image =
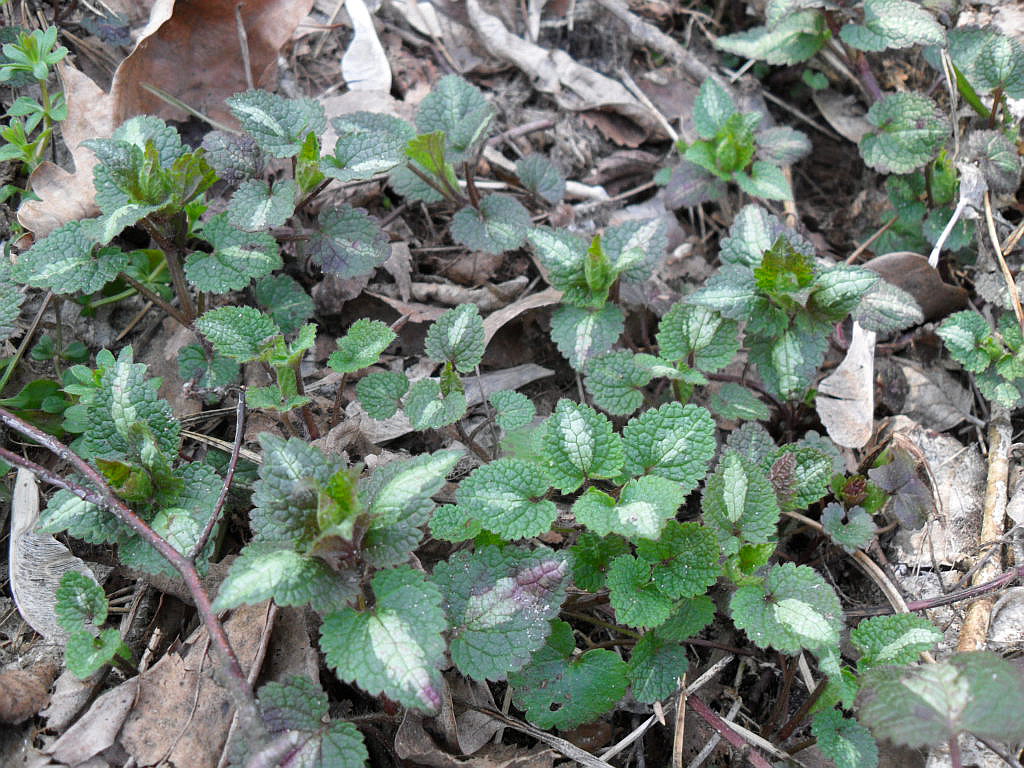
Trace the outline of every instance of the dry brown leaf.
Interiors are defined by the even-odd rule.
[[[0,722],[15,725],[39,713],[46,705],[49,699],[49,689],[57,673],[57,666],[48,662],[44,662],[25,670],[8,670],[0,673],[0,689],[3,693],[0,697]]]
[[[65,64],[59,64],[57,70],[61,79],[68,110],[67,119],[61,123],[62,138],[71,155],[75,170],[71,173],[48,161],[40,165],[29,178],[29,186],[40,199],[23,203],[18,210],[18,222],[40,239],[67,222],[98,215],[92,172],[97,162],[94,153],[80,145],[86,139],[110,136],[114,130],[112,100],[99,86],[83,73]]]
[[[86,713],[45,750],[57,761],[68,765],[77,766],[113,745],[137,695],[139,678],[133,677],[98,697]]]
[[[815,402],[817,412],[831,439],[841,446],[852,448],[862,448],[870,440],[874,426],[874,362],[875,332],[863,329],[856,321],[853,326],[852,339],[846,356],[840,365],[818,385],[818,395]]]
[[[899,251],[881,255],[865,263],[866,267],[877,272],[888,282],[910,293],[921,307],[925,320],[930,321],[943,317],[966,306],[967,292],[962,288],[945,283],[935,268],[929,266],[927,258],[919,254],[907,251]]]
[[[865,134],[873,130],[873,125],[865,118],[866,110],[853,95],[843,95],[831,90],[812,91],[812,98],[819,111],[831,127],[842,136],[857,145]]]
[[[558,303],[562,295],[560,291],[550,287],[544,290],[524,297],[501,309],[494,312],[484,319],[485,347],[502,327],[525,312],[542,307]]]
[[[216,121],[236,125],[224,101],[229,95],[247,90],[235,13],[239,6],[246,32],[253,80],[255,87],[273,89],[276,84],[277,59],[280,48],[291,40],[293,31],[309,12],[314,0],[247,0],[244,4],[233,0],[206,0],[200,3],[169,0],[157,0],[152,9],[150,19],[136,47],[117,69],[111,86],[115,125],[137,114],[153,114],[165,119],[184,120],[188,115],[145,89],[144,85],[156,86]]]
[[[934,366],[926,367],[912,361],[894,358],[892,362],[900,368],[907,385],[906,396],[900,409],[903,414],[938,432],[949,430],[970,417],[973,400],[971,392],[957,381],[947,370]]]
[[[558,754],[552,750],[543,748],[527,749],[505,745],[493,746],[482,750],[472,757],[461,759],[443,750],[424,729],[422,717],[411,710],[406,713],[395,737],[395,752],[401,758],[414,764],[434,768],[550,768]]]

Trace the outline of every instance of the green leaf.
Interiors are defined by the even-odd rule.
[[[618,556],[630,552],[630,545],[626,540],[616,535],[602,536],[589,532],[581,532],[578,537],[576,543],[570,547],[573,579],[578,588],[591,592],[597,592],[605,586],[607,572],[612,560]]]
[[[532,194],[538,198],[552,204],[560,202],[565,194],[565,179],[549,157],[543,154],[530,154],[519,159],[516,163],[516,173],[523,186]]]
[[[479,519],[471,511],[457,505],[448,504],[438,507],[432,516],[430,522],[430,531],[434,538],[455,543],[473,539],[481,533],[482,527]]]
[[[882,173],[907,173],[923,166],[937,154],[949,136],[949,127],[932,100],[916,93],[898,93],[888,95],[871,106],[865,117],[877,129],[866,134],[860,141],[861,155],[867,165]]]
[[[910,664],[918,660],[921,653],[932,650],[944,637],[943,632],[925,618],[914,614],[905,613],[888,616],[881,616],[865,619],[852,630],[850,637],[851,641],[861,654],[858,663],[858,671],[862,673],[873,667],[889,664]]]
[[[218,353],[242,363],[261,359],[265,352],[265,347],[269,340],[279,335],[280,331],[272,319],[256,308],[245,306],[227,306],[208,311],[196,321],[196,326],[213,345]]]
[[[563,229],[554,230],[538,226],[528,233],[527,238],[543,267],[547,270],[550,285],[563,292],[562,302],[588,308],[593,302],[593,296],[586,279],[585,266],[587,260],[589,243],[581,237]],[[603,296],[598,305],[604,302]]]
[[[284,333],[290,333],[295,331],[313,316],[315,308],[313,300],[297,280],[286,274],[277,274],[261,277],[254,286],[254,296],[256,301],[272,319]]]
[[[316,99],[288,99],[260,90],[250,90],[228,97],[227,102],[233,114],[264,152],[274,157],[285,158],[298,154],[308,133],[322,134],[327,125],[323,106]]]
[[[390,246],[387,238],[376,221],[362,209],[346,205],[320,212],[319,229],[314,231],[308,244],[308,253],[321,265],[325,272],[347,279],[368,275],[385,262],[390,254]]]
[[[293,675],[285,683],[269,682],[259,689],[259,702],[262,718],[272,733],[276,734],[291,731],[293,747],[288,760],[295,765],[311,768],[363,768],[369,758],[362,735],[353,724],[342,721],[323,722],[329,710],[327,696],[308,678]]]
[[[507,432],[526,426],[532,422],[536,415],[536,408],[531,400],[521,393],[510,390],[502,390],[489,395],[489,401],[496,411],[495,420],[499,427]]]
[[[287,549],[278,549],[273,545],[254,543],[244,548],[231,565],[229,573],[220,586],[213,608],[219,612],[244,604],[254,605],[271,598],[279,606],[298,606],[309,605],[317,612],[324,613],[341,609],[358,595],[358,580],[351,575],[333,570],[324,560]]]
[[[67,571],[61,578],[55,595],[56,601],[54,609],[58,624],[70,635],[90,627],[99,627],[107,620],[108,604],[104,590],[94,579],[78,571]]]
[[[712,623],[715,617],[716,609],[715,602],[706,594],[686,600],[678,601],[675,606],[673,612],[667,620],[655,630],[657,636],[668,640],[683,641],[695,636]]]
[[[517,248],[523,243],[532,224],[529,213],[525,207],[511,196],[499,194],[490,194],[483,198],[478,209],[471,206],[467,206],[458,211],[451,220],[450,231],[453,240],[473,250],[496,254]]]
[[[639,364],[637,357],[627,350],[620,350],[601,355],[592,359],[587,363],[584,383],[595,404],[612,415],[628,415],[634,412],[643,404],[644,398],[643,388],[651,381],[653,374],[649,367]]]
[[[1012,664],[993,653],[981,651],[957,654],[944,662],[909,667],[883,666],[868,670],[862,678],[862,687],[857,699],[858,716],[877,738],[916,748],[943,743],[965,732],[986,739],[1011,743],[1024,738],[1024,724],[1018,714],[1024,707],[1024,683],[1019,672]]]
[[[780,512],[775,493],[766,476],[756,467],[746,461],[735,451],[731,450],[725,453],[712,475],[708,478],[702,498],[702,508],[705,524],[717,535],[722,551],[729,555],[738,552],[742,543],[763,544],[774,540]]]
[[[70,671],[82,680],[89,677],[118,655],[127,660],[131,660],[131,652],[124,643],[118,631],[112,627],[99,632],[98,636],[93,636],[90,632],[80,631],[73,633],[69,636],[65,653],[65,664]]]
[[[476,304],[462,304],[455,308],[447,311],[428,328],[425,346],[427,356],[440,362],[450,362],[462,373],[472,372],[481,362],[484,350],[484,326]]]
[[[216,389],[228,386],[236,380],[240,371],[240,366],[236,361],[214,353],[213,360],[208,360],[205,350],[198,344],[184,346],[178,353],[179,374],[184,381],[194,380],[199,388],[206,389]]]
[[[589,488],[573,505],[572,510],[576,520],[603,537],[612,532],[631,539],[655,539],[660,536],[667,521],[673,517],[685,499],[685,493],[675,481],[653,475],[631,480],[623,487],[618,500],[594,487]]]
[[[252,279],[264,277],[283,265],[276,241],[268,233],[243,231],[230,224],[227,214],[218,214],[205,223],[201,231],[202,236],[213,246],[213,252],[194,251],[186,257],[185,268],[186,275],[190,282],[200,290],[218,293],[244,289]]]
[[[659,539],[644,538],[637,541],[637,556],[651,566],[655,583],[663,593],[674,599],[702,595],[716,582],[721,572],[719,564],[719,548],[714,532],[695,522],[680,523],[674,520],[669,520]]]
[[[483,137],[494,116],[494,109],[486,100],[480,90],[458,76],[449,75],[442,78],[420,105],[416,120],[417,129],[421,134],[437,131],[443,131],[446,139],[446,153],[452,163],[459,163],[469,155]]]
[[[254,484],[252,501],[254,506],[250,514],[254,542],[268,542],[291,548],[307,546],[318,536],[317,514],[319,505],[318,493],[342,467],[340,459],[328,456],[316,447],[296,438],[285,440],[264,431],[260,436],[263,460],[259,470],[259,480]]]
[[[415,430],[437,429],[454,423],[465,415],[467,408],[467,402],[464,392],[458,390],[443,394],[439,382],[433,379],[421,379],[410,386],[404,405],[406,414]]]
[[[684,676],[689,666],[686,649],[682,644],[662,638],[655,632],[648,632],[635,644],[629,663],[629,677],[633,694],[639,702],[651,704],[672,695],[679,685],[679,679]]]
[[[863,508],[857,506],[847,510],[839,503],[831,503],[826,506],[822,513],[821,521],[825,533],[847,553],[852,554],[858,549],[866,549],[874,538],[876,532],[876,528],[871,517]]]
[[[352,373],[376,363],[385,349],[397,338],[397,334],[386,324],[377,320],[362,318],[351,325],[345,335],[337,340],[337,349],[329,356],[328,365],[334,370],[341,373]]]
[[[661,357],[674,362],[682,361],[688,366],[710,373],[720,370],[732,361],[739,349],[739,328],[737,322],[723,318],[719,313],[706,307],[678,302],[662,318],[656,338]]]
[[[104,248],[97,250],[99,238],[95,219],[68,222],[54,230],[50,235],[42,239],[21,255],[13,268],[13,276],[17,281],[41,288],[47,288],[61,294],[90,293],[100,290],[104,285],[114,279],[128,264],[127,254],[116,248]]]
[[[411,202],[421,201],[427,203],[436,203],[445,199],[443,195],[438,192],[405,166],[398,166],[389,173],[389,183],[395,192],[400,196]]]
[[[40,516],[39,530],[50,533],[68,532],[68,534],[91,544],[119,543],[127,540],[132,532],[109,511],[85,501],[67,491],[59,490],[51,498]]]
[[[735,173],[734,178],[741,190],[754,197],[770,200],[793,200],[793,195],[791,186],[780,166],[761,160],[755,160],[752,165],[749,172],[739,171]]]
[[[18,281],[14,280],[12,276],[12,266],[6,259],[0,266],[0,341],[5,340],[13,334],[17,327],[16,323],[20,315],[20,311],[25,298]]]
[[[662,592],[652,578],[650,565],[629,555],[622,555],[613,560],[607,573],[607,585],[609,589],[611,605],[615,611],[616,620],[624,624],[635,627],[655,627],[663,623],[670,615],[673,605],[672,600]]]
[[[531,551],[514,547],[485,547],[474,552],[461,551],[436,566],[433,578],[441,590],[450,629],[450,650],[453,661],[462,673],[478,680],[504,680],[509,673],[521,669],[550,634],[550,620],[556,617],[564,599],[568,570],[567,560],[557,553],[546,550]]]
[[[405,121],[387,114],[364,112],[357,112],[332,119],[331,123],[338,136],[333,153],[322,158],[320,168],[325,175],[343,182],[365,180],[378,174],[388,172],[405,161],[405,147],[415,136],[415,129]]]
[[[710,403],[710,409],[723,418],[736,421],[757,420],[767,420],[770,416],[771,412],[767,405],[747,387],[734,382],[726,382],[712,396]]]
[[[736,590],[730,602],[730,613],[736,626],[745,631],[750,639],[759,647],[773,647],[784,653],[795,654],[803,649],[814,650],[830,647],[838,643],[842,624],[842,608],[834,590],[822,576],[809,567],[787,563],[770,567],[763,585],[743,586]]]
[[[613,304],[608,304],[598,310],[594,311],[563,304],[554,311],[551,321],[551,336],[560,351],[575,369],[580,370],[594,357],[608,351],[622,333],[624,326],[624,316],[622,310]]]
[[[765,465],[769,470],[769,478],[776,492],[780,507],[787,511],[805,509],[825,496],[829,489],[829,483],[833,474],[832,456],[810,446],[794,444],[781,447]]]
[[[748,268],[734,264],[725,264],[705,282],[703,287],[688,297],[687,302],[693,305],[705,307],[716,310],[726,317],[738,320],[746,320],[752,317],[757,309],[767,309],[766,301],[760,294],[753,272]]]
[[[980,51],[975,62],[975,69],[978,81],[984,89],[992,91],[999,87],[1012,99],[1024,98],[1024,48],[1017,39],[1000,34],[989,39]]]
[[[558,402],[555,410],[545,423],[543,440],[544,456],[552,484],[564,494],[571,493],[578,489],[585,480],[595,478],[609,478],[617,476],[623,464],[624,456],[621,438],[615,433],[609,420],[588,406],[563,399]]]
[[[360,499],[372,521],[371,528],[391,526],[411,520],[419,524],[419,519],[424,519],[434,507],[431,497],[441,489],[447,475],[455,466],[463,454],[457,450],[443,450],[432,453],[421,454],[412,459],[393,461],[375,471],[370,481],[364,484],[360,491]]]
[[[868,330],[883,334],[899,332],[924,322],[923,313],[917,301],[911,294],[881,278],[865,293],[852,313],[852,318]]]
[[[795,250],[813,258],[815,251],[812,244],[758,205],[746,205],[736,216],[729,230],[729,236],[721,241],[720,258],[724,263],[743,265],[753,268],[761,264],[765,252],[772,248],[781,236]]]
[[[810,387],[822,363],[827,346],[827,336],[831,326],[822,321],[815,321],[809,314],[802,312],[797,314],[792,323],[773,336],[752,334],[748,331],[747,340],[750,358],[755,364],[768,390],[789,399],[799,397]]]
[[[227,213],[230,223],[239,229],[252,232],[283,226],[294,212],[298,189],[295,182],[287,179],[279,181],[272,188],[265,180],[251,179],[242,183],[231,198]]]
[[[425,575],[407,566],[400,566],[393,569],[381,571],[371,580],[375,603],[373,609],[362,611],[347,609],[329,614],[325,617],[320,632],[320,645],[328,664],[343,681],[355,683],[372,695],[383,694],[403,705],[431,713],[440,711],[442,682],[440,668],[444,665],[446,644],[443,634],[447,627],[439,588],[425,580]]]
[[[616,273],[620,274],[622,281],[636,283],[645,281],[663,261],[668,248],[667,227],[663,218],[629,220],[619,225],[607,227],[601,238],[601,246],[607,259]]]
[[[728,91],[713,78],[706,78],[702,84],[694,105],[693,118],[698,134],[702,139],[713,140],[729,118],[737,112],[736,106]]]
[[[779,126],[759,131],[756,136],[757,152],[758,159],[776,166],[791,165],[810,154],[812,146],[806,134],[785,126]]]
[[[741,57],[763,60],[772,65],[792,65],[809,59],[820,50],[831,36],[823,14],[812,10],[785,14],[778,22],[769,26],[758,26],[742,32],[720,37],[714,42],[718,48]]]
[[[775,442],[767,431],[762,425],[750,422],[742,425],[737,429],[730,432],[727,438],[727,445],[753,465],[758,466],[762,465],[777,449]]]
[[[835,709],[817,712],[812,719],[812,733],[817,740],[818,746],[824,755],[835,763],[836,768],[875,768],[879,765],[877,744],[867,729],[855,720],[845,717]]]
[[[563,621],[555,620],[546,644],[538,651],[523,672],[510,675],[509,682],[513,689],[513,703],[525,712],[529,721],[538,727],[568,729],[590,721],[612,708],[625,693],[628,686],[628,667],[615,652],[604,649],[594,649],[569,660],[575,645],[571,627]]]
[[[457,505],[468,510],[487,510],[480,522],[487,529],[507,540],[529,538],[548,531],[557,516],[557,509],[553,501],[543,499],[551,484],[543,468],[535,464],[516,459],[502,458],[478,468],[462,481],[456,493]]]
[[[361,405],[372,418],[379,419],[388,419],[395,415],[401,404],[401,400],[409,388],[409,380],[403,373],[395,372],[374,372],[360,379],[356,386],[356,394]]]
[[[654,474],[678,482],[683,493],[689,493],[705,476],[716,448],[714,422],[706,409],[691,404],[685,405],[673,402],[647,411],[629,421],[623,431],[626,457],[623,471],[631,475]]]
[[[809,308],[820,313],[829,320],[838,322],[846,318],[858,305],[863,296],[881,280],[877,274],[866,268],[849,265],[837,265],[822,271],[815,279],[811,288],[811,294],[808,304]]]
[[[206,152],[206,158],[220,179],[232,186],[236,186],[246,179],[260,175],[263,169],[262,154],[257,144],[250,136],[214,130],[203,136],[202,147]]]
[[[984,371],[993,360],[992,331],[987,320],[977,312],[970,310],[966,310],[952,314],[946,318],[937,330],[951,356],[967,370],[976,373]]]
[[[862,51],[877,52],[892,49],[902,49],[917,45],[941,45],[945,40],[944,29],[932,15],[919,5],[908,0],[865,0],[863,25],[847,24],[840,31],[840,38],[849,45]]]

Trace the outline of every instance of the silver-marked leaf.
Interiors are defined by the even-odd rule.
[[[824,15],[814,10],[804,10],[786,14],[776,23],[769,26],[758,26],[739,33],[719,37],[714,43],[718,48],[742,57],[762,60],[773,65],[789,65],[808,60],[822,48],[831,36]]]
[[[806,134],[785,126],[779,126],[759,131],[756,135],[757,151],[757,158],[777,166],[790,165],[807,156],[812,151],[812,146]]]
[[[849,45],[862,51],[876,52],[892,49],[902,49],[917,45],[941,45],[945,39],[944,29],[933,16],[920,5],[909,0],[865,0],[863,25],[847,24],[840,31],[840,38]]]
[[[654,374],[650,367],[643,365],[637,360],[638,356],[627,350],[618,350],[591,359],[586,367],[585,385],[595,404],[612,415],[628,415],[634,412],[643,404],[644,398],[643,388],[649,384]]]
[[[508,540],[528,538],[547,532],[557,516],[556,504],[544,497],[550,487],[550,482],[543,468],[536,464],[516,459],[502,458],[478,468],[462,481],[456,493],[457,505],[468,510],[481,510],[481,524],[487,529]]]
[[[517,248],[523,243],[532,224],[529,213],[525,207],[511,196],[499,194],[490,194],[481,201],[478,209],[467,206],[458,211],[452,219],[450,227],[452,238],[457,242],[473,250],[496,254]]]
[[[975,70],[982,88],[992,91],[999,87],[1011,98],[1018,99],[1024,97],[1024,48],[1016,38],[1000,34],[989,39],[980,51],[975,62]]]
[[[617,500],[608,494],[594,487],[589,488],[573,505],[572,512],[577,521],[601,536],[614,533],[633,540],[659,538],[667,520],[672,519],[685,499],[685,495],[677,482],[656,476],[646,476],[626,482]]]
[[[513,547],[485,547],[474,552],[462,551],[435,566],[433,580],[441,589],[450,630],[450,647],[452,659],[462,673],[478,680],[501,680],[524,666],[550,633],[550,620],[556,617],[564,599],[569,567],[564,555],[544,549],[534,551]]]
[[[578,370],[582,369],[591,358],[608,351],[622,333],[624,326],[624,316],[622,310],[614,304],[609,303],[599,310],[590,310],[574,306],[561,305],[554,311],[551,321],[551,335],[559,350],[567,359],[572,367]]]
[[[693,119],[698,133],[701,138],[707,140],[713,140],[728,118],[738,111],[728,91],[713,78],[708,78],[702,84],[694,104]]]
[[[536,408],[532,401],[521,393],[510,390],[501,390],[490,395],[489,400],[495,411],[495,421],[503,430],[510,431],[526,426],[531,423],[536,415]]]
[[[918,660],[921,653],[934,649],[944,636],[941,630],[925,618],[916,614],[905,613],[886,616],[879,616],[866,619],[851,631],[851,641],[861,654],[857,667],[861,673],[874,666],[889,664],[910,664]]]
[[[772,163],[756,159],[751,166],[749,172],[743,171],[736,171],[733,176],[740,189],[751,196],[769,200],[793,200],[792,188],[789,181],[780,167]]]
[[[260,90],[250,90],[228,97],[227,102],[232,112],[264,152],[274,157],[285,158],[298,154],[308,133],[322,134],[327,124],[323,106],[316,99],[289,99]]]
[[[716,392],[711,396],[710,409],[723,418],[736,421],[759,420],[767,420],[770,416],[771,412],[767,405],[753,392],[748,388],[736,382],[727,382]]]
[[[283,226],[291,216],[294,211],[298,189],[294,181],[287,179],[279,181],[271,188],[267,182],[259,179],[249,179],[241,184],[232,197],[227,210],[229,221],[235,226],[242,230],[253,232],[262,231],[270,228]]]
[[[200,290],[218,293],[244,289],[253,279],[263,277],[283,266],[276,240],[265,232],[246,232],[232,225],[227,214],[218,214],[205,223],[201,231],[202,237],[212,244],[212,252],[194,251],[186,257],[185,270],[187,279]]]
[[[457,307],[447,311],[432,324],[428,330],[425,345],[425,351],[428,357],[439,362],[451,362],[458,371],[465,373],[473,371],[480,363],[483,355],[485,338],[483,322],[476,304],[462,304]]]
[[[861,139],[860,152],[866,164],[881,173],[907,173],[921,167],[934,158],[948,137],[950,130],[934,102],[926,96],[914,93],[894,93],[884,97],[869,109],[866,118],[876,128]]]
[[[520,158],[516,164],[516,172],[520,181],[527,190],[537,197],[553,204],[560,202],[565,194],[565,179],[553,163],[550,158],[542,154],[532,154]]]
[[[403,404],[414,430],[438,429],[454,423],[466,413],[467,401],[464,392],[456,390],[443,395],[439,382],[434,379],[422,379],[412,384]]]
[[[19,257],[13,268],[13,275],[16,280],[40,288],[49,288],[60,294],[91,293],[99,290],[128,265],[128,256],[118,248],[98,248],[99,236],[95,220],[71,221],[56,229],[48,236],[38,241]]]
[[[667,225],[662,217],[642,220],[631,220],[619,225],[608,227],[601,238],[601,244],[605,254],[613,269],[621,275],[621,279],[627,282],[641,282],[647,279],[664,259],[668,246]]]
[[[321,212],[319,219],[319,227],[310,238],[307,251],[322,267],[324,271],[345,279],[364,276],[372,272],[386,261],[390,254],[390,246],[387,238],[376,221],[362,209],[344,205]]]
[[[609,420],[588,406],[563,399],[558,402],[554,413],[546,420],[543,441],[544,456],[553,485],[564,493],[573,493],[589,478],[609,478],[617,476],[625,459],[621,438],[615,433]]]
[[[391,115],[365,112],[357,112],[332,119],[331,123],[338,136],[333,153],[322,158],[319,168],[325,175],[343,182],[368,179],[377,174],[388,172],[405,161],[405,148],[409,141],[415,137],[415,129],[407,122]]]
[[[483,137],[494,116],[494,109],[486,100],[481,91],[460,77],[449,74],[440,80],[429,95],[422,100],[416,119],[417,130],[422,134],[442,130],[446,138],[446,153],[450,162],[455,163],[461,162]]]
[[[440,669],[444,664],[446,645],[443,633],[447,627],[439,588],[424,579],[426,575],[407,566],[400,566],[393,569],[381,571],[371,580],[375,601],[373,609],[362,611],[347,609],[329,614],[324,619],[320,632],[320,645],[328,664],[342,680],[355,683],[372,695],[383,694],[403,705],[434,714],[440,710],[442,684]]]
[[[775,538],[777,524],[781,514],[774,490],[763,472],[731,449],[725,453],[706,485],[702,498],[702,508],[705,524],[716,534],[723,552],[730,554],[737,552],[744,543],[763,544],[771,541]]]
[[[208,311],[196,321],[196,326],[210,341],[218,353],[242,363],[260,359],[264,352],[264,347],[267,341],[280,333],[279,329],[270,317],[253,307],[241,306],[227,306]]]
[[[729,364],[739,350],[739,326],[737,322],[723,317],[712,308],[678,302],[662,318],[656,337],[661,357],[672,362],[683,362],[688,366],[709,373],[717,371]]]
[[[714,422],[707,410],[692,404],[684,405],[675,401],[647,411],[629,421],[623,431],[626,455],[624,471],[632,475],[653,474],[679,482],[682,492],[687,493],[697,486],[706,473],[715,451],[715,429]]]
[[[351,373],[374,364],[379,361],[381,353],[397,338],[396,334],[386,323],[362,317],[350,326],[344,337],[337,339],[337,348],[329,357],[328,364],[333,370],[343,373]]]

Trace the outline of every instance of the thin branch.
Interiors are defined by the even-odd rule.
[[[181,250],[172,240],[168,239],[160,229],[150,218],[146,217],[140,223],[161,249],[164,253],[172,283],[181,305],[182,312],[187,319],[185,325],[189,325],[195,317],[196,313],[182,265]]]
[[[771,763],[759,752],[751,747],[735,730],[696,695],[690,695],[687,700],[688,706],[716,731],[731,745],[738,750],[754,768],[771,768]]]
[[[222,488],[210,517],[204,529],[187,558],[194,563],[199,555],[205,547],[219,518],[225,504],[236,470],[244,437],[245,415],[245,391],[243,387],[239,392],[236,410],[236,421],[233,445]]]
[[[118,275],[141,294],[145,296],[148,300],[162,309],[170,316],[186,328],[192,329],[191,323],[185,315],[178,309],[164,299],[157,293],[144,284],[125,272],[122,272]]]

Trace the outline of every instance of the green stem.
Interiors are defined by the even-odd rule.
[[[642,636],[641,634],[625,628],[581,612],[570,611],[562,610],[561,614],[568,617],[578,619],[597,626],[611,630],[618,633],[639,640]]]
[[[143,227],[163,251],[174,288],[179,300],[182,314],[186,319],[184,323],[188,327],[196,316],[196,310],[188,287],[183,268],[181,250],[177,244],[168,238],[150,218],[146,216],[141,223]]]

